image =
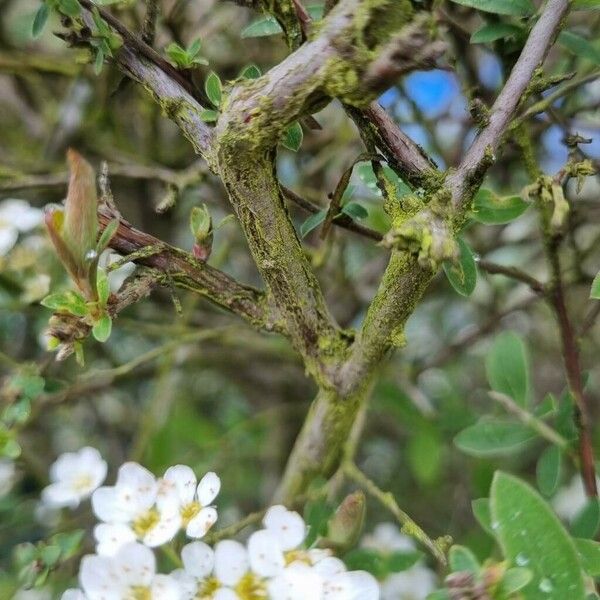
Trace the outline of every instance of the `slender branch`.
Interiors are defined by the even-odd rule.
[[[496,160],[494,155],[530,83],[535,70],[541,66],[561,27],[564,18],[568,13],[570,5],[569,0],[549,0],[540,17],[534,26],[508,79],[493,105],[490,112],[488,125],[481,130],[464,157],[456,171],[450,174],[446,183],[452,193],[452,204],[458,208],[464,208],[471,200],[473,188],[479,186],[487,169]]]
[[[224,273],[195,259],[191,254],[171,246],[148,234],[136,229],[126,221],[121,218],[116,234],[109,245],[120,254],[129,255],[150,248],[157,249],[152,253],[141,252],[141,256],[134,261],[159,271],[176,286],[191,290],[207,298],[219,306],[237,314],[259,329],[273,330],[283,332],[281,325],[270,308],[265,294],[252,287],[243,285]],[[102,228],[114,217],[104,206],[99,212],[99,218]]]
[[[357,126],[363,137],[368,139],[379,149],[393,169],[407,182],[416,187],[426,184],[437,171],[435,163],[426,154],[424,150],[402,131],[390,116],[378,103],[374,102],[366,109],[362,110],[346,105],[346,110]]]
[[[591,435],[591,422],[588,405],[583,386],[582,372],[579,355],[579,350],[575,331],[567,310],[558,249],[559,239],[548,240],[547,248],[549,260],[553,275],[552,287],[548,300],[555,313],[560,333],[562,347],[563,359],[569,388],[574,400],[574,417],[579,435],[579,446],[580,468],[586,492],[589,497],[598,497],[593,445]]]
[[[402,532],[412,537],[428,548],[441,566],[445,567],[447,563],[444,548],[448,543],[448,540],[443,540],[441,544],[439,540],[432,540],[425,532],[406,512],[401,509],[392,493],[383,491],[372,481],[352,462],[348,461],[343,466],[345,474],[362,488],[376,499],[395,517],[402,527]]]
[[[541,295],[545,295],[547,291],[546,287],[542,282],[531,276],[517,267],[501,265],[485,260],[479,260],[477,264],[483,270],[491,274],[499,274],[525,284],[533,291],[537,294]]]
[[[517,416],[522,423],[535,431],[542,437],[562,450],[571,456],[577,458],[572,451],[568,440],[543,421],[517,404],[507,395],[493,391],[489,391],[489,396],[503,406],[509,412]]]

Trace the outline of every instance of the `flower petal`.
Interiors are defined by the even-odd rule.
[[[65,591],[61,596],[61,600],[86,600],[86,596],[81,590],[72,588]]]
[[[181,526],[181,516],[177,513],[164,513],[160,513],[160,520],[143,536],[143,543],[150,547],[157,547],[170,541],[175,537]]]
[[[296,512],[287,510],[284,506],[277,505],[270,508],[265,515],[263,522],[266,528],[274,533],[277,537],[284,551],[293,549],[297,547],[302,543],[306,536],[306,526],[301,516]]]
[[[117,569],[113,559],[109,557],[93,555],[87,555],[81,561],[79,577],[80,583],[86,596],[90,600],[120,600],[124,589],[121,573]]]
[[[234,587],[242,577],[249,570],[249,564],[248,555],[246,549],[241,543],[230,540],[225,540],[218,543],[215,547],[214,574],[219,581],[226,586]]]
[[[202,542],[193,542],[184,546],[181,551],[181,558],[184,566],[185,572],[199,579],[203,579],[209,576],[213,569],[215,560],[214,551],[206,544]]]
[[[346,567],[342,561],[335,557],[329,556],[315,563],[313,567],[315,571],[322,576],[328,578],[332,577],[338,574],[346,571]]]
[[[197,493],[198,500],[203,507],[209,506],[214,501],[220,490],[221,485],[220,478],[213,472],[207,472],[198,484]]]
[[[167,469],[160,483],[157,502],[163,496],[168,493],[168,489],[173,487],[176,491],[180,505],[190,504],[193,501],[197,482],[196,476],[191,468],[185,465],[176,465]]]
[[[380,591],[378,583],[372,575],[364,571],[352,571],[340,573],[325,581],[323,598],[330,600],[379,600]]]
[[[128,526],[123,524],[115,524],[99,523],[94,529],[94,537],[97,543],[96,548],[97,554],[107,556],[113,556],[119,551],[122,546],[136,541],[136,536],[132,529]]]
[[[269,597],[275,600],[322,600],[323,584],[321,577],[309,566],[304,563],[296,562],[285,568],[281,574],[270,581],[268,585]]]
[[[257,574],[263,577],[272,577],[278,575],[283,569],[285,565],[285,560],[282,549],[278,540],[272,532],[267,530],[261,530],[252,534],[248,541],[248,553],[251,569]]]
[[[218,516],[216,509],[212,507],[208,507],[200,510],[200,511],[188,524],[186,530],[188,537],[198,539],[203,537],[207,533],[217,520]]]
[[[213,600],[242,600],[236,592],[231,589],[225,588],[220,588],[215,592],[213,596]]]
[[[156,568],[156,562],[154,554],[148,547],[138,543],[132,543],[124,546],[120,549],[112,560],[114,561],[120,574],[121,580],[130,587],[139,586],[150,586],[154,577]]]
[[[61,483],[53,483],[43,489],[41,496],[44,503],[50,507],[55,508],[60,508],[65,507],[73,509],[77,507],[80,503],[80,496],[75,491]]]
[[[181,589],[178,581],[174,578],[168,575],[159,574],[155,576],[151,586],[151,600],[181,600]]]

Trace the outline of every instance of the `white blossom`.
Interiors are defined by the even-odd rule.
[[[217,512],[212,504],[219,492],[221,484],[218,476],[212,472],[207,473],[198,483],[196,476],[190,467],[183,465],[176,465],[168,469],[159,481],[159,487],[157,497],[157,506],[162,510],[178,512],[181,518],[181,524],[190,538],[202,538],[217,520]]]
[[[50,469],[50,477],[51,483],[42,492],[42,499],[44,503],[54,508],[63,507],[76,508],[82,500],[88,498],[105,479],[107,471],[107,464],[96,449],[89,447],[85,447],[76,452],[68,452],[61,455],[52,465]]]
[[[14,461],[7,459],[0,459],[0,498],[6,496],[11,490],[14,484],[15,476],[15,465]]]
[[[114,553],[118,548],[121,541],[126,541],[133,537],[151,547],[159,546],[173,539],[181,525],[181,516],[172,503],[159,508],[156,504],[159,484],[153,474],[137,463],[127,462],[120,467],[115,485],[102,487],[96,490],[92,496],[92,506],[95,514],[105,525],[98,525],[94,531],[98,544],[97,552],[102,553]]]
[[[153,552],[147,547],[138,543],[124,545],[113,557],[94,555],[85,556],[82,560],[79,576],[81,591],[75,590],[68,590],[63,595],[62,600],[130,600],[134,599],[155,600],[180,600],[182,596],[181,587],[175,577],[156,573],[156,561]]]
[[[183,590],[184,600],[190,600],[200,598],[204,600],[261,600],[267,598],[266,581],[261,577],[250,570],[247,550],[241,543],[231,540],[224,540],[217,543],[214,550],[204,543],[198,541],[185,545],[181,554],[184,570],[174,574],[178,579]]]
[[[572,521],[585,507],[588,501],[581,476],[577,474],[573,476],[569,484],[560,488],[552,500],[552,506],[559,517],[568,522]],[[600,487],[600,478],[597,478],[597,483]]]
[[[8,199],[0,203],[0,256],[4,256],[12,249],[16,242],[20,232],[27,232],[41,225],[43,218],[43,212],[39,209],[33,207],[27,202],[23,200],[13,199]]]
[[[380,584],[382,600],[423,600],[436,589],[436,576],[434,572],[421,564],[416,564],[406,570],[388,575]],[[411,538],[403,534],[394,523],[381,523],[375,527],[373,533],[365,536],[361,542],[362,547],[388,553],[395,552],[411,552],[415,550],[415,544]]]

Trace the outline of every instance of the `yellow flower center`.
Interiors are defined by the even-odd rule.
[[[311,563],[309,555],[306,551],[302,550],[291,550],[284,554],[286,566],[291,564],[293,562],[297,561],[306,563],[307,565],[311,565]]]
[[[186,527],[189,523],[201,510],[201,506],[199,502],[195,501],[183,506],[180,511],[183,527]]]
[[[209,577],[201,582],[200,586],[195,596],[196,600],[212,600],[216,591],[221,587],[220,583],[217,579],[213,577]]]
[[[80,492],[87,491],[92,486],[93,482],[91,477],[86,474],[82,474],[75,478],[72,483],[72,487],[75,491]]]
[[[236,586],[235,590],[238,596],[243,600],[267,600],[267,593],[266,588],[262,580],[252,573],[246,573],[240,580]]]
[[[130,589],[130,593],[127,600],[151,600],[152,597],[150,588],[143,586],[135,586]]]
[[[158,524],[160,520],[160,515],[156,509],[152,508],[137,518],[133,523],[132,528],[138,538],[142,538]]]

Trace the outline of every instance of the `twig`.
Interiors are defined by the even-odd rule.
[[[351,461],[346,461],[343,466],[344,471],[347,476],[380,502],[386,509],[390,511],[397,520],[402,525],[402,532],[414,538],[430,550],[433,555],[442,567],[446,567],[447,561],[442,545],[438,540],[432,540],[416,522],[405,512],[400,508],[392,493],[383,491],[371,480]]]
[[[571,456],[577,458],[570,447],[569,441],[540,419],[514,402],[509,396],[495,391],[490,391],[489,396],[494,400],[498,402],[509,412],[517,416],[522,423],[535,431],[542,437],[551,443],[557,446]]]
[[[483,270],[490,274],[499,274],[525,284],[533,291],[537,294],[541,295],[545,295],[547,291],[545,285],[541,282],[520,269],[516,267],[497,264],[486,260],[479,260],[477,264]]]
[[[567,310],[558,251],[559,239],[555,238],[547,242],[547,252],[553,275],[552,288],[549,295],[548,300],[555,313],[561,337],[563,359],[569,387],[574,400],[574,417],[579,435],[579,445],[580,467],[587,495],[591,497],[598,497],[593,446],[590,432],[591,424],[589,413],[588,403],[584,393],[578,345],[575,332]]]

